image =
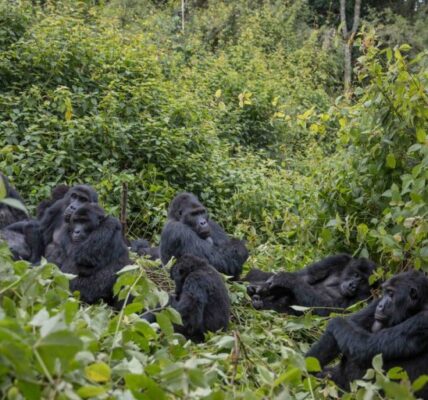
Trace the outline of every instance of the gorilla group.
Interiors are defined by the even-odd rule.
[[[328,257],[296,272],[280,272],[276,274],[272,274],[257,270],[251,270],[244,279],[251,282],[247,289],[255,309],[269,309],[290,314],[298,315],[302,313],[290,307],[294,305],[313,307],[313,312],[321,316],[344,309],[357,302],[370,297],[369,277],[374,270],[376,264],[364,258],[353,258],[347,254],[341,254]]]
[[[113,287],[119,270],[131,262],[119,219],[107,215],[98,204],[98,196],[94,189],[86,185],[67,186],[59,184],[52,192],[51,197],[38,204],[36,219],[31,219],[7,201],[0,203],[0,237],[7,241],[14,258],[27,260],[36,265],[44,257],[57,264],[62,271],[76,276],[70,280],[70,290],[80,292],[81,301],[91,304],[101,300],[115,307],[123,306],[113,295]],[[195,342],[203,341],[205,333],[227,329],[231,311],[229,294],[220,272],[238,280],[249,254],[243,241],[228,236],[218,224],[208,217],[207,210],[193,193],[181,193],[172,200],[168,212],[168,219],[162,231],[159,248],[153,247],[143,238],[131,242],[131,250],[155,260],[160,257],[164,266],[176,258],[169,275],[175,284],[175,291],[169,297],[169,305],[180,313],[183,324],[175,326],[175,330]],[[421,272],[412,271],[396,275],[382,285],[383,295],[361,311],[347,317],[336,317],[330,321],[325,332],[306,355],[318,358],[323,369],[319,377],[329,377],[346,391],[353,380],[362,378],[376,354],[382,354],[385,370],[400,365],[412,380],[428,372],[428,277]],[[252,269],[243,280],[250,281],[247,290],[256,309],[272,309],[278,312],[299,315],[292,305],[311,307],[314,313],[323,316],[346,309],[353,304],[371,297],[371,287],[369,279],[375,268],[375,263],[363,258],[354,258],[347,254],[338,254],[314,263],[299,271],[273,273]],[[1,173],[1,186],[7,197],[23,202],[21,197]],[[424,386],[416,395],[428,400],[428,387]],[[341,360],[334,367],[328,365],[339,356]],[[154,320],[149,311],[147,320]]]

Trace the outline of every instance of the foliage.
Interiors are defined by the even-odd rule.
[[[181,1],[113,0],[108,2],[82,1],[16,2],[0,1],[0,168],[22,194],[31,213],[56,183],[90,183],[100,194],[101,203],[110,213],[118,215],[122,185],[127,183],[130,235],[157,239],[165,220],[167,205],[178,190],[194,191],[228,232],[246,239],[252,255],[245,268],[296,270],[327,254],[341,251],[370,256],[382,266],[376,273],[381,277],[412,265],[428,270],[427,211],[427,53],[416,55],[424,39],[416,36],[425,22],[420,13],[413,24],[389,13],[392,23],[379,27],[387,43],[377,43],[377,34],[368,29],[354,42],[360,46],[354,97],[350,103],[339,97],[342,64],[334,33],[328,26],[314,26],[314,12],[304,1],[186,1],[185,30],[181,27]],[[3,243],[0,247],[0,394],[7,398],[138,398],[254,399],[271,398],[385,398],[411,398],[409,381],[397,372],[382,373],[380,358],[373,361],[372,381],[354,382],[350,395],[344,395],[333,384],[309,377],[316,365],[302,356],[324,328],[326,321],[308,313],[302,317],[281,317],[272,312],[257,312],[251,308],[242,283],[228,282],[234,315],[228,332],[209,335],[205,344],[191,344],[171,330],[180,318],[165,306],[167,295],[148,278],[155,272],[169,275],[144,259],[121,274],[117,288],[123,298],[132,292],[135,301],[117,313],[103,305],[83,306],[68,290],[68,278],[50,263],[33,268],[22,262],[12,262]],[[401,42],[402,35],[389,35],[404,25],[415,48],[403,44],[388,49],[388,43]],[[160,305],[156,323],[151,325],[140,318],[141,313]]]

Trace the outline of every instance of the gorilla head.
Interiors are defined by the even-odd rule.
[[[360,258],[356,259],[352,259],[343,270],[340,279],[341,282],[339,288],[343,297],[351,298],[355,297],[357,293],[361,294],[366,293],[368,297],[370,293],[369,277],[373,272],[375,268],[375,264],[369,260],[364,258]]]
[[[181,222],[194,230],[200,238],[205,239],[209,238],[211,234],[210,227],[208,223],[208,215],[205,207],[201,204],[196,196],[190,193],[181,193],[174,198],[170,205],[168,212],[168,217],[173,220]]]
[[[372,327],[372,332],[376,332],[383,328],[397,325],[423,309],[428,302],[428,278],[422,272],[416,271],[411,271],[396,275],[382,285],[383,294],[376,307],[374,317],[375,321]]]
[[[104,210],[95,203],[86,203],[79,208],[71,215],[69,225],[69,229],[71,236],[71,240],[75,243],[84,241],[88,237],[90,233],[97,229],[100,225],[106,218]]]
[[[69,222],[72,214],[85,204],[90,203],[98,203],[98,196],[94,189],[87,185],[76,185],[71,188],[67,193],[65,197],[65,202],[67,205],[63,214],[65,222]]]

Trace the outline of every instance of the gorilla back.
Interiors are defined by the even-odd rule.
[[[180,314],[182,318],[183,326],[176,326],[176,330],[195,341],[203,341],[205,332],[210,331],[226,330],[228,326],[230,313],[230,301],[226,287],[220,274],[203,259],[190,255],[183,255],[171,269],[171,277],[174,281],[176,286],[175,292],[175,296],[171,296],[170,303]]]

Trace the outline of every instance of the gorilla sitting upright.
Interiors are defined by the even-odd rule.
[[[296,315],[300,315],[299,311],[294,310],[290,306],[297,305],[315,308],[312,313],[324,316],[332,312],[340,311],[359,301],[364,300],[370,297],[370,289],[369,278],[375,267],[374,263],[364,258],[354,258],[347,254],[337,254],[314,263],[299,271],[293,272],[280,272],[276,274],[271,274],[256,270],[250,271],[246,279],[256,279],[248,286],[247,291],[252,299],[253,306],[258,309],[271,309]],[[268,277],[266,281],[257,281],[257,279]]]
[[[190,193],[181,193],[174,198],[170,205],[168,212],[168,220],[161,234],[160,249],[161,260],[164,265],[173,257],[179,258],[185,254],[190,254],[204,259],[220,272],[237,278],[242,271],[242,267],[248,257],[248,252],[243,241],[233,238],[229,238],[222,228],[215,222],[209,219],[205,208],[199,201],[196,196]]]
[[[70,273],[78,276],[70,281],[70,289],[79,291],[82,301],[92,304],[102,299],[107,303],[114,306],[120,305],[113,296],[113,286],[117,279],[116,272],[130,263],[128,255],[128,250],[122,235],[122,227],[118,219],[105,215],[104,210],[96,204],[88,203],[83,205],[71,214],[67,230],[62,230],[61,235],[68,235],[66,240],[70,240],[61,268],[63,272]]]
[[[383,291],[382,297],[374,301],[363,310],[347,318],[337,317],[330,321],[326,331],[320,339],[310,350],[306,355],[318,359],[323,368],[340,355],[342,355],[340,362],[332,368],[326,367],[322,374],[331,377],[341,388],[348,389],[350,382],[363,377],[367,369],[371,367],[372,359],[377,354],[382,354],[385,371],[395,367],[401,367],[408,375],[411,380],[415,380],[420,376],[428,373],[428,278],[420,271],[411,271],[396,275],[382,285]],[[417,396],[428,400],[428,384],[423,389],[417,392]]]
[[[227,290],[220,274],[203,259],[190,255],[184,255],[178,259],[176,263],[171,269],[171,277],[174,281],[176,286],[175,291],[175,295],[170,296],[170,305],[180,313],[183,324],[182,326],[175,326],[175,330],[181,333],[188,338],[194,341],[199,342],[203,341],[205,332],[209,331],[214,332],[220,330],[226,330],[228,326],[230,314],[230,302]]]
[[[87,185],[76,185],[67,191],[63,198],[56,201],[49,207],[42,212],[42,217],[40,221],[40,228],[43,235],[43,243],[45,247],[44,254],[47,260],[61,267],[65,257],[71,241],[68,232],[68,223],[72,214],[84,205],[90,203],[98,203],[98,196],[94,189]]]

